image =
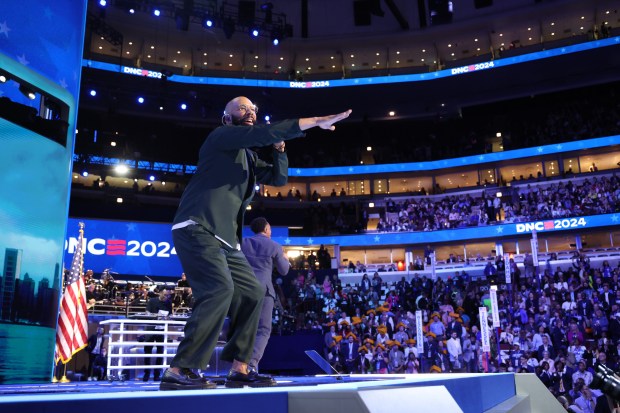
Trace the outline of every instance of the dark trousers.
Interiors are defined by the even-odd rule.
[[[99,354],[91,353],[89,353],[89,361],[88,372],[88,376],[91,377],[93,376],[93,368],[95,360]]]
[[[152,358],[148,356],[151,355],[153,350],[154,345],[144,345],[144,352],[145,355],[144,360],[144,365],[151,365]],[[148,335],[145,340],[147,342],[164,342],[164,335]],[[156,368],[154,371],[154,377],[156,381],[160,378],[160,368]],[[151,369],[145,369],[143,379],[146,380],[150,377]],[[156,354],[163,354],[164,346],[156,346]],[[157,357],[154,364],[157,365],[161,365],[163,361],[162,357]]]
[[[183,268],[191,285],[195,303],[190,317],[184,329],[184,339],[179,345],[176,355],[169,365],[173,367],[206,369],[228,313],[230,322],[228,333],[228,340],[222,351],[220,359],[231,362],[235,360],[247,363],[251,358],[265,291],[265,287],[259,284],[247,260],[241,251],[228,248],[200,225],[192,225],[172,231],[175,248]]]

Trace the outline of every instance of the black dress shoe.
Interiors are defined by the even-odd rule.
[[[257,370],[250,368],[248,370],[248,375],[254,377],[257,381],[262,382],[272,382],[275,386],[277,383],[273,377],[268,375],[263,375],[259,374]]]
[[[240,388],[245,386],[254,387],[266,387],[275,386],[277,383],[272,377],[258,374],[256,371],[251,371],[247,374],[231,370],[227,376],[225,384],[225,387],[232,388]]]
[[[216,387],[216,384],[201,377],[194,373],[191,369],[185,368],[181,368],[179,374],[174,373],[169,369],[166,370],[161,380],[160,386],[160,390],[189,390],[208,389],[212,389]]]

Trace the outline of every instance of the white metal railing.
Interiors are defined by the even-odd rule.
[[[156,369],[169,368],[169,363],[176,353],[177,348],[183,336],[183,329],[186,323],[185,321],[165,320],[151,320],[118,319],[114,320],[104,320],[99,323],[103,326],[109,326],[108,334],[107,377],[119,377],[123,370]],[[156,348],[163,347],[163,353],[144,354],[145,346]],[[146,341],[149,336],[163,336],[163,341]],[[162,358],[162,364],[154,364],[156,358]],[[145,365],[145,358],[151,359],[153,363]]]

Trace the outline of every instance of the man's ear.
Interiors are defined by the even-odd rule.
[[[232,116],[229,114],[224,114],[222,117],[222,122],[224,125],[228,125],[232,124]]]

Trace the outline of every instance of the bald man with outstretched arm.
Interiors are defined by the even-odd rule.
[[[213,352],[227,314],[230,318],[228,340],[221,353],[221,359],[233,363],[224,385],[228,387],[262,387],[275,385],[275,380],[248,369],[266,288],[258,282],[247,260],[240,249],[245,210],[252,200],[255,183],[277,186],[285,186],[288,176],[288,161],[285,150],[286,140],[305,136],[304,131],[314,127],[329,130],[335,130],[335,123],[348,117],[352,110],[333,115],[287,120],[270,124],[256,125],[257,108],[247,97],[236,97],[227,104],[222,119],[223,125],[211,132],[200,149],[197,171],[183,193],[173,224],[172,231],[176,252],[193,290],[195,305],[184,330],[185,334],[168,369],[163,375],[160,389],[165,390],[214,388],[215,384],[197,375],[195,369],[205,369]],[[271,163],[260,159],[250,148],[273,146]]]

